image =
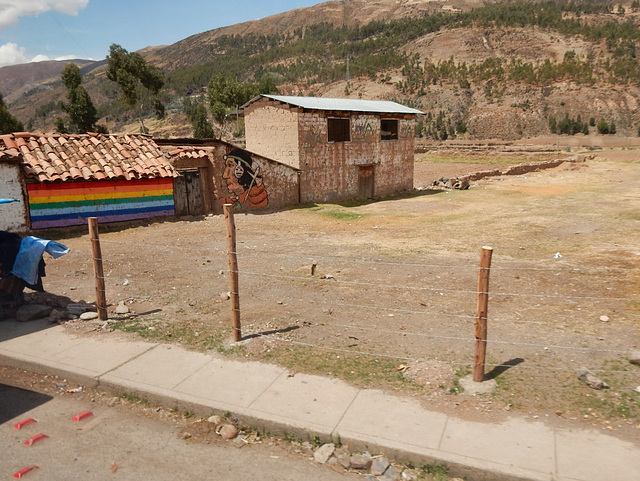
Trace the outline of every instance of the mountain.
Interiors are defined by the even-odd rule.
[[[456,136],[511,139],[554,132],[564,134],[616,132],[623,135],[637,135],[640,122],[640,70],[635,49],[640,40],[640,7],[637,0],[625,8],[596,0],[487,3],[473,0],[445,2],[413,0],[346,0],[325,3],[197,34],[171,45],[146,48],[139,53],[167,74],[166,94],[168,120],[152,124],[154,133],[161,136],[190,136],[190,127],[182,106],[182,97],[203,95],[213,74],[221,74],[241,82],[258,82],[265,74],[274,78],[283,94],[389,99],[419,108],[428,113],[418,127],[419,134],[436,141]],[[62,116],[56,104],[66,96],[58,77],[64,62],[54,69],[26,82],[27,69],[0,70],[0,78],[7,78],[6,86],[31,85],[5,94],[10,111],[31,129],[51,130],[57,116]],[[137,127],[126,108],[117,101],[118,87],[106,79],[104,62],[83,64],[85,84],[102,117],[101,122],[114,132]]]

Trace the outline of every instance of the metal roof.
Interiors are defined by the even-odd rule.
[[[341,111],[349,111],[373,113],[414,114],[424,114],[424,112],[413,108],[407,107],[392,101],[351,99],[337,98],[307,97],[292,96],[270,95],[264,94],[260,96],[299,107],[312,110]],[[247,104],[245,106],[260,98],[256,97]]]

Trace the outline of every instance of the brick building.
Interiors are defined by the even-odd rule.
[[[332,202],[350,199],[381,196],[413,188],[414,128],[416,117],[421,111],[388,101],[262,95],[243,105],[244,111],[247,149],[300,170],[300,202]]]

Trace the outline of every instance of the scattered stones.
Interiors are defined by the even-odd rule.
[[[631,363],[636,365],[640,365],[640,351],[633,351],[630,356],[629,361]]]
[[[418,477],[418,473],[414,470],[410,469],[406,469],[402,472],[401,477],[403,481],[417,481]]]
[[[390,462],[388,458],[384,456],[380,456],[373,459],[371,466],[371,474],[376,475],[374,476],[379,476],[385,473],[385,471],[390,467]]]
[[[108,407],[113,407],[120,403],[120,398],[114,396],[107,402]]]
[[[372,460],[371,456],[364,454],[353,454],[350,459],[351,468],[355,470],[367,471],[371,468]]]
[[[51,306],[42,305],[38,304],[26,304],[19,307],[15,315],[17,321],[24,322],[49,316],[49,315],[53,309]]]
[[[49,315],[49,322],[53,324],[53,323],[57,323],[67,318],[67,314],[65,311],[58,309],[52,309],[52,310]]]
[[[90,320],[97,319],[99,316],[97,312],[93,311],[88,311],[90,312],[85,312],[80,315],[80,319],[83,320]]]
[[[216,433],[220,435],[224,439],[229,440],[233,439],[237,436],[239,431],[237,427],[233,425],[229,424],[224,424],[216,427]]]
[[[323,445],[314,452],[314,460],[321,464],[325,464],[333,454],[335,450],[335,445],[332,443],[328,443]]]
[[[578,372],[578,379],[584,382],[593,389],[599,390],[604,389],[608,389],[609,385],[607,384],[592,373],[592,372],[585,368],[581,368]]]

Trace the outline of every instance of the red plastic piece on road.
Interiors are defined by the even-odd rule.
[[[14,428],[19,430],[19,429],[33,423],[38,422],[31,418],[24,419],[26,420],[21,421],[14,425]]]
[[[40,433],[25,441],[24,445],[31,446],[36,442],[42,439],[47,438],[48,438],[48,436],[42,433]]]
[[[23,475],[24,475],[34,469],[38,469],[40,467],[36,466],[32,466],[30,467],[26,467],[17,472],[13,474],[13,477],[17,479],[21,479]]]
[[[93,413],[89,411],[84,411],[86,412],[81,413],[72,418],[72,421],[77,422],[78,422],[85,418],[93,415]]]

